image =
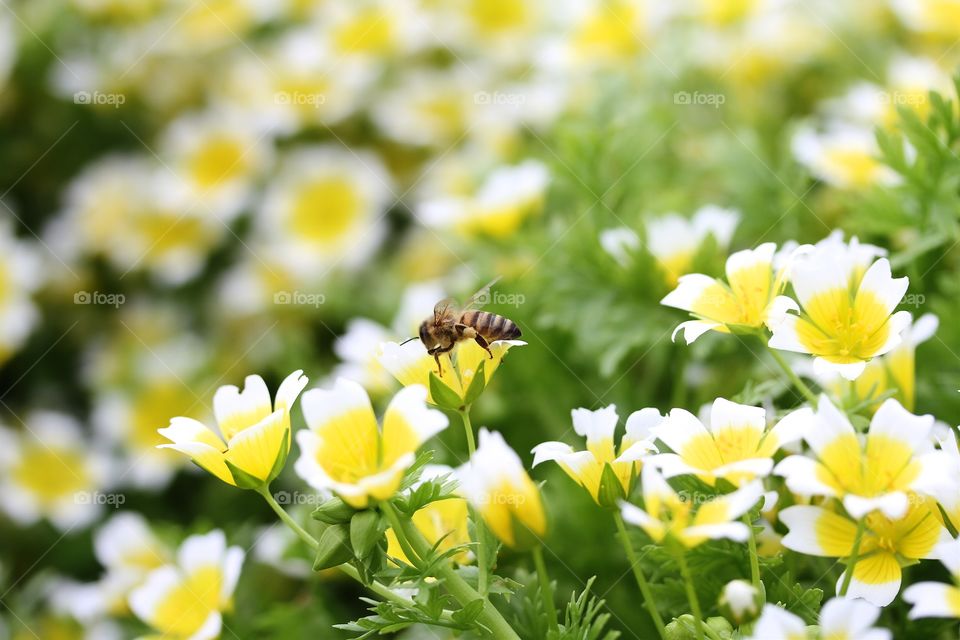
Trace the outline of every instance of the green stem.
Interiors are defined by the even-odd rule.
[[[466,407],[458,411],[461,417],[466,437],[468,453],[471,458],[476,450],[475,438],[469,413],[470,407]]]
[[[450,563],[445,560],[434,564],[435,577],[440,578],[448,591],[461,605],[465,606],[479,599],[484,600],[484,607],[478,619],[492,632],[494,638],[508,640],[520,640],[520,638],[489,600],[474,589],[457,573]],[[389,501],[380,502],[380,509],[391,523],[399,539],[405,538],[418,557],[427,558],[432,554],[432,547],[419,531],[407,521],[401,519],[399,514]]]
[[[816,408],[818,400],[816,395],[791,368],[777,350],[772,348],[767,345],[768,351],[796,388],[804,397],[810,403]]]
[[[485,524],[474,508],[470,505],[469,510],[471,520],[474,525],[475,540],[478,570],[478,591],[485,596],[488,590],[488,579],[489,551],[485,542],[487,538]],[[472,458],[476,450],[473,428],[469,413],[470,408],[466,407],[458,411],[461,417],[467,441],[468,455]]]
[[[749,531],[748,546],[750,562],[751,578],[751,582],[754,588],[760,593],[761,591],[759,562],[758,557],[756,535],[753,525],[752,519],[749,512],[742,516],[743,523],[747,526]]]
[[[270,492],[269,487],[265,486],[256,490],[280,518],[300,539],[312,549],[316,550],[319,545],[318,541],[308,532],[297,523],[276,501]],[[364,583],[358,571],[351,565],[345,563],[336,567],[351,578],[360,583],[384,599],[409,607],[414,606],[412,601],[399,595],[386,586],[378,582],[374,581],[368,584]]]
[[[555,606],[552,588],[545,564],[541,544],[533,547],[532,554],[535,566],[537,571],[543,605],[546,612],[550,631],[556,632],[558,628],[557,612]]]
[[[660,638],[665,639],[666,635],[664,622],[657,609],[648,583],[641,567],[634,548],[631,542],[623,520],[619,511],[614,511],[614,519],[617,528],[618,536],[625,551],[634,576],[643,598],[645,606],[655,625]]]
[[[857,561],[858,561],[861,543],[866,527],[866,517],[864,516],[859,520],[852,549],[846,569],[840,591],[838,595],[842,597],[846,595],[849,588]]]
[[[677,557],[680,570],[685,583],[688,600],[691,607],[696,633],[698,640],[704,640],[704,630],[703,626],[702,613],[698,599],[685,557],[685,549],[678,553]]]

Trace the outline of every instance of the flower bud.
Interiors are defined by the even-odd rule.
[[[744,580],[733,580],[726,584],[721,593],[718,603],[721,613],[734,624],[738,625],[751,621],[757,617],[763,604],[763,596],[753,585]]]

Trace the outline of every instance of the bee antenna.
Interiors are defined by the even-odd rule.
[[[418,339],[419,338],[415,336],[403,341],[403,342],[400,343],[401,346],[407,343]]]

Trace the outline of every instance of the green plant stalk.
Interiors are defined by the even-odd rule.
[[[535,566],[537,571],[543,605],[547,614],[549,630],[555,632],[558,630],[558,624],[556,607],[554,601],[553,592],[549,577],[543,557],[542,546],[538,544],[532,550],[532,554]]]
[[[790,367],[777,350],[766,345],[768,351],[774,360],[784,372],[794,386],[804,397],[809,402],[816,408],[818,401],[816,394],[812,391]]]
[[[436,564],[435,577],[440,578],[452,596],[463,606],[480,599],[484,601],[484,607],[478,619],[492,632],[494,638],[508,640],[520,640],[519,636],[487,598],[474,589],[457,573],[449,562],[445,561]],[[432,546],[410,522],[402,519],[393,505],[388,501],[380,502],[380,508],[393,528],[399,539],[405,538],[410,546],[420,558],[428,557],[432,551]]]
[[[312,549],[316,550],[319,542],[308,532],[299,525],[274,499],[267,486],[256,490],[279,517],[300,539]],[[374,581],[369,584],[364,584],[362,579],[357,570],[352,565],[344,563],[338,566],[337,568],[356,581],[362,584],[384,599],[409,607],[415,606],[412,601],[394,592],[388,587],[378,582]]]
[[[482,518],[471,505],[468,510],[474,526],[478,572],[478,590],[482,595],[486,596],[488,589],[488,551],[487,546],[484,542],[486,529]],[[472,424],[469,413],[471,408],[468,406],[458,411],[461,417],[467,441],[468,454],[470,458],[475,454],[476,448]]]
[[[617,528],[618,536],[624,549],[632,571],[643,598],[645,606],[654,623],[660,638],[665,640],[666,634],[664,622],[657,609],[650,588],[631,542],[621,515],[619,511],[614,511],[614,520]]]
[[[862,540],[866,527],[866,515],[859,520],[852,549],[846,569],[843,582],[838,595],[842,597],[846,595],[859,557],[859,553]]]
[[[759,563],[757,548],[756,534],[753,525],[752,519],[749,512],[743,515],[742,520],[749,530],[748,546],[750,561],[751,583],[756,590],[761,591]]]
[[[677,555],[678,564],[685,583],[686,591],[692,614],[694,618],[694,624],[696,633],[698,640],[704,640],[705,635],[701,608],[694,586],[685,557],[686,551],[682,549]]]

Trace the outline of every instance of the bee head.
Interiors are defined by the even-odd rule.
[[[425,347],[429,348],[430,340],[428,322],[424,322],[420,325],[419,332],[419,337],[421,341]]]

